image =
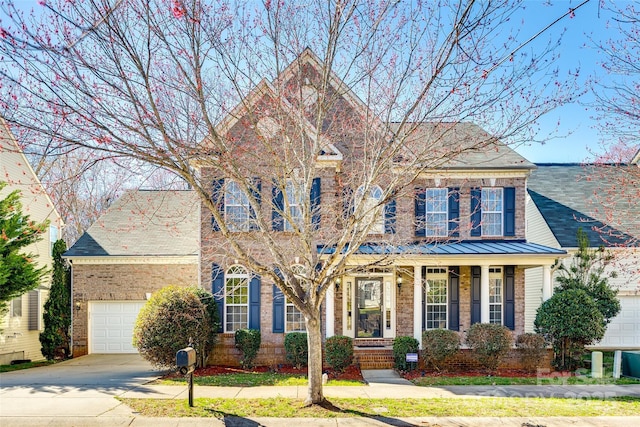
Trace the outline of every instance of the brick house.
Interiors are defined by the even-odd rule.
[[[263,81],[217,128],[219,135],[244,147],[253,171],[251,188],[243,188],[233,179],[203,165],[199,174],[210,184],[211,201],[237,240],[251,249],[251,256],[266,265],[273,264],[273,253],[253,241],[254,223],[266,224],[271,237],[284,246],[291,244],[290,223],[281,217],[285,208],[295,221],[298,205],[289,201],[306,199],[313,213],[311,220],[318,232],[317,259],[324,260],[336,249],[321,239],[339,231],[357,195],[373,205],[367,242],[348,258],[345,273],[335,278],[322,305],[322,336],[345,335],[355,338],[356,355],[362,366],[382,366],[388,358],[394,337],[412,335],[420,341],[423,329],[446,328],[464,333],[474,322],[502,323],[518,334],[525,332],[525,269],[540,267],[545,271],[541,286],[551,288],[551,266],[566,251],[528,242],[525,233],[527,180],[535,166],[477,126],[471,123],[390,125],[392,133],[411,131],[407,145],[429,145],[434,152],[455,152],[433,169],[426,168],[411,181],[411,191],[403,191],[381,202],[384,182],[372,186],[365,198],[358,188],[350,188],[343,180],[365,154],[361,145],[363,128],[357,124],[365,106],[339,81],[332,79],[332,90],[337,99],[329,114],[343,133],[333,135],[316,158],[317,165],[307,196],[294,189],[286,205],[282,194],[290,189],[275,186],[268,164],[262,164],[256,131],[267,135],[274,126],[268,115],[268,99],[274,96],[273,84]],[[202,202],[197,217],[197,239],[183,235],[185,251],[175,252],[183,246],[156,240],[154,246],[141,251],[137,244],[165,229],[150,228],[136,238],[103,218],[67,253],[74,269],[74,353],[121,351],[106,338],[101,347],[93,347],[99,335],[108,335],[110,326],[97,331],[85,307],[129,301],[144,302],[144,295],[171,281],[166,276],[172,274],[189,282],[196,280],[216,298],[221,321],[220,338],[209,363],[238,364],[238,353],[234,346],[234,331],[240,328],[260,329],[263,343],[256,363],[272,365],[285,362],[283,343],[287,332],[304,331],[304,317],[271,281],[238,262],[207,205]],[[288,78],[312,81],[320,74],[321,63],[308,49],[279,78],[278,86],[286,87]],[[125,223],[146,224],[140,213],[111,213],[116,205],[105,214]],[[166,273],[158,281],[146,282],[150,275],[139,270],[145,265],[153,272],[160,264]],[[174,255],[193,261],[187,265],[167,262]],[[304,102],[316,102],[311,89],[304,95]],[[247,117],[247,105],[264,117]],[[312,123],[304,123],[305,132],[318,134]],[[472,149],[473,141],[489,141],[479,149]],[[98,237],[111,239],[109,250]],[[291,266],[301,263],[293,256]],[[176,274],[177,267],[189,270]]]
[[[477,126],[469,123],[439,124],[412,124],[408,144],[429,144],[434,137],[433,149],[459,153],[444,160],[438,168],[422,171],[412,183],[413,191],[397,194],[369,218],[373,223],[368,241],[349,257],[347,273],[335,279],[323,305],[323,336],[346,335],[354,338],[356,355],[362,366],[378,366],[381,359],[388,360],[392,340],[399,336],[413,336],[420,341],[423,329],[447,328],[463,333],[475,322],[504,324],[517,335],[525,332],[525,269],[544,266],[545,274],[542,286],[551,287],[551,266],[565,251],[528,242],[525,235],[525,215],[528,178],[535,166]],[[222,323],[221,338],[210,359],[211,363],[238,364],[238,353],[234,346],[233,332],[240,328],[261,329],[262,344],[257,363],[272,364],[285,362],[283,343],[286,332],[304,331],[304,320],[301,314],[268,279],[261,278],[235,259],[208,208],[203,206],[201,218],[200,282],[215,294]],[[346,209],[359,189],[345,187],[342,177],[358,164],[360,129],[341,125],[342,135],[334,135],[327,147],[317,158],[318,165],[309,196],[320,236],[340,228],[340,221],[335,219],[336,205]],[[282,191],[274,184],[268,167],[256,165],[251,197],[261,202],[258,213],[240,193],[240,184],[204,167],[201,173],[213,183],[211,190],[213,202],[237,233],[235,238],[248,244],[251,240],[251,226],[233,222],[238,209],[243,209],[242,222],[254,214],[270,220],[274,239],[282,239],[282,245],[291,238],[280,216]],[[274,86],[287,87],[289,78],[312,81],[320,74],[320,61],[308,50],[272,84],[263,81],[218,127],[220,135],[245,146],[260,147],[255,129],[262,134],[269,118],[248,118],[246,111],[264,111],[270,97],[275,97]],[[334,122],[345,123],[361,114],[362,105],[347,89],[328,114]],[[265,247],[251,247],[253,257],[268,265],[273,257]],[[368,196],[374,206],[385,189],[374,186]],[[332,246],[318,243],[318,258],[332,253]],[[470,141],[491,141],[481,149],[468,149]],[[391,260],[380,267],[374,266],[376,259]],[[341,82],[333,80],[333,90],[338,93]],[[392,124],[391,129],[398,134],[405,130]]]

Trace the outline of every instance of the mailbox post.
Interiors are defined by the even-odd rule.
[[[189,390],[188,401],[190,407],[193,407],[193,373],[195,369],[196,359],[196,351],[192,348],[192,344],[190,342],[189,346],[180,350],[176,354],[176,365],[180,374],[185,375],[189,375],[188,380],[188,386]]]

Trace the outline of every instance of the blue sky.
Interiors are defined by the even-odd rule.
[[[540,135],[552,133],[557,136],[543,144],[535,143],[517,148],[518,152],[532,162],[580,162],[590,159],[590,150],[598,152],[601,137],[595,127],[594,112],[592,108],[585,105],[594,99],[588,94],[574,103],[555,110],[542,119],[540,123]],[[565,31],[560,50],[561,56],[559,66],[562,73],[580,67],[581,81],[585,81],[597,71],[601,78],[607,77],[601,70],[602,57],[590,39],[599,40],[609,39],[616,36],[613,29],[606,27],[611,15],[599,8],[600,0],[592,0],[579,9],[571,19],[567,17],[556,24],[540,37],[541,41]],[[522,25],[522,34],[524,38],[530,37],[572,8],[581,4],[584,0],[527,0],[525,4],[526,9],[520,18],[513,19],[514,25]],[[15,0],[23,9],[40,8],[37,0]]]

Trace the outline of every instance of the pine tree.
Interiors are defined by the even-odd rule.
[[[39,286],[42,276],[47,272],[45,267],[38,268],[35,263],[36,256],[30,253],[25,253],[24,248],[40,240],[48,225],[47,221],[39,224],[30,220],[28,215],[22,214],[22,205],[20,201],[20,191],[16,190],[0,200],[0,317],[8,311],[8,302]],[[0,182],[0,191],[8,184]]]
[[[69,356],[71,313],[70,302],[70,272],[68,267],[62,257],[62,255],[66,250],[66,245],[63,240],[59,240],[54,243],[53,250],[53,271],[52,282],[49,297],[44,307],[44,321],[45,327],[43,331],[40,335],[40,340],[42,347],[42,354],[49,360],[60,358],[66,358]]]

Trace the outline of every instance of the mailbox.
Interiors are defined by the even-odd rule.
[[[176,353],[176,365],[178,369],[181,374],[185,375],[191,372],[195,369],[196,359],[196,351],[191,347],[187,347],[180,350]]]

